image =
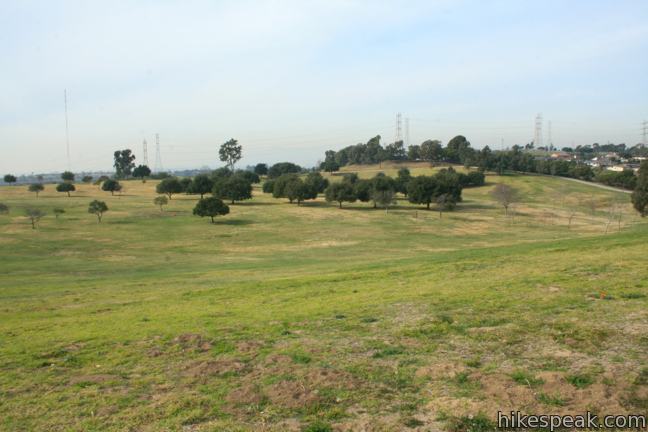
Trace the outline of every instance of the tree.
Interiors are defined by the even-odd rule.
[[[506,209],[504,213],[508,215],[508,209],[510,205],[518,200],[518,194],[517,190],[510,186],[506,184],[498,183],[495,187],[491,192],[491,196]]]
[[[299,206],[303,200],[307,199],[315,198],[317,194],[309,190],[306,185],[302,179],[298,177],[294,177],[284,185],[283,194],[291,202],[296,201]]]
[[[61,174],[61,179],[66,182],[73,182],[75,179],[75,174],[69,171],[66,171]]]
[[[260,176],[267,175],[268,173],[268,168],[267,164],[263,163],[258,163],[254,168],[254,173]]]
[[[7,173],[4,177],[4,182],[7,183],[14,183],[18,180],[17,179],[14,175],[8,174]]]
[[[252,184],[242,176],[238,175],[231,175],[233,176],[215,181],[213,189],[213,195],[217,198],[230,200],[232,205],[236,201],[240,201],[252,198]]]
[[[237,140],[233,139],[233,138],[221,145],[219,152],[219,157],[221,161],[226,162],[230,170],[233,170],[234,164],[241,159],[242,155],[242,146],[238,144]]]
[[[94,185],[101,185],[106,181],[110,179],[111,178],[105,175],[101,175],[96,181],[95,179]]]
[[[408,168],[401,168],[398,172],[396,180],[396,191],[401,193],[406,196],[408,195],[407,184],[412,178],[411,174]]]
[[[0,203],[0,214],[8,214],[9,212],[9,208],[6,204],[2,203]]]
[[[234,175],[239,176],[245,179],[251,183],[256,184],[260,183],[260,176],[255,173],[251,171],[245,170],[237,170],[234,174]]]
[[[309,198],[305,199],[315,199],[319,193],[323,193],[328,186],[330,182],[319,173],[315,172],[313,173],[309,173],[305,179],[304,183],[308,191]]]
[[[120,150],[114,152],[114,167],[116,171],[116,178],[126,178],[131,175],[131,173],[135,165],[134,163],[135,157],[130,149]]]
[[[29,184],[28,190],[31,192],[35,192],[38,199],[38,197],[40,192],[44,190],[44,186],[41,184],[39,183]]]
[[[436,198],[437,192],[437,183],[434,177],[430,176],[419,176],[412,178],[408,185],[408,200],[413,203],[420,204],[425,204],[429,211],[431,202]]]
[[[425,140],[420,146],[419,154],[421,159],[430,162],[440,161],[442,157],[443,151],[440,141],[436,140]]]
[[[275,180],[267,180],[263,183],[262,187],[262,191],[265,193],[273,193],[274,188]]]
[[[269,168],[268,173],[268,178],[274,179],[279,177],[284,174],[297,173],[301,172],[301,167],[293,163],[289,162],[281,162],[275,164]]]
[[[421,146],[419,145],[411,145],[408,147],[407,154],[407,159],[414,161],[419,160],[421,157]]]
[[[93,179],[93,177],[89,175],[87,175],[82,177],[82,182],[85,183],[91,183]]]
[[[393,179],[379,172],[372,180],[372,190],[371,197],[374,203],[374,209],[379,205],[385,209],[390,205],[395,202],[395,183]]]
[[[211,192],[214,186],[214,181],[206,174],[197,174],[193,179],[191,184],[188,189],[188,194],[200,194],[201,199],[205,196],[203,195]]]
[[[104,213],[108,211],[108,208],[105,202],[97,200],[93,200],[89,205],[88,209],[88,213],[94,214],[96,215],[98,219],[98,223],[101,223],[102,219]]]
[[[441,193],[437,198],[437,204],[439,213],[439,217],[442,218],[442,212],[446,210],[453,210],[457,204],[456,197],[451,193]]]
[[[58,207],[53,209],[53,213],[55,214],[56,219],[58,219],[60,215],[64,214],[65,212],[66,211],[62,208],[58,208]]]
[[[66,192],[69,198],[71,196],[69,192],[75,191],[75,185],[71,183],[65,182],[57,185],[56,190],[58,192]]]
[[[158,206],[160,207],[160,211],[163,211],[163,206],[168,204],[168,200],[166,196],[162,195],[161,195],[154,198],[153,203]]]
[[[45,216],[45,212],[39,209],[33,208],[27,208],[25,211],[25,215],[30,219],[32,227],[32,229],[36,229],[36,226],[40,219]]]
[[[145,181],[145,177],[147,177],[151,175],[151,169],[146,165],[138,165],[133,171],[133,176],[137,178],[140,178],[143,183]]]
[[[331,173],[340,169],[340,165],[336,160],[336,152],[332,150],[325,151],[325,160],[320,165],[320,169],[325,171]]]
[[[192,179],[189,177],[184,177],[180,179],[179,180],[182,188],[181,192],[184,193],[190,193],[191,183],[192,185]]]
[[[371,200],[372,186],[372,180],[360,179],[353,184],[354,192],[355,196],[358,201],[364,202],[368,202]]]
[[[326,201],[330,202],[334,201],[339,203],[339,208],[342,208],[342,202],[356,202],[356,197],[354,187],[351,183],[343,181],[337,183],[333,183],[329,185],[325,192],[325,197]]]
[[[108,179],[103,182],[102,186],[102,190],[105,191],[110,191],[112,196],[113,194],[114,196],[114,192],[118,192],[122,190],[122,186],[117,180],[113,179]]]
[[[172,195],[178,193],[183,193],[183,186],[177,177],[169,177],[164,179],[159,183],[157,184],[156,189],[157,194],[166,194],[171,201]]]
[[[643,161],[640,166],[634,192],[632,194],[631,199],[634,207],[640,214],[642,218],[648,215],[648,161]]]
[[[214,223],[214,217],[221,215],[227,215],[229,212],[229,207],[221,200],[215,197],[207,197],[209,198],[200,199],[193,210],[193,214],[202,217],[210,216],[211,222]]]
[[[228,177],[232,175],[234,173],[229,168],[225,167],[221,167],[211,172],[211,178],[214,182],[215,181],[219,179]]]
[[[299,180],[299,175],[292,173],[286,173],[278,177],[273,183],[272,193],[274,198],[280,198],[287,197],[285,193],[286,185],[290,182],[294,181]],[[291,204],[293,200],[289,198]]]

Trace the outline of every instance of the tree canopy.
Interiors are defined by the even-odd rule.
[[[643,161],[640,166],[638,173],[635,190],[632,194],[631,199],[634,207],[640,214],[642,218],[648,215],[648,161]]]
[[[130,149],[125,149],[120,151],[119,150],[114,152],[114,167],[116,171],[116,178],[126,178],[130,176],[135,165],[134,163],[135,157]]]
[[[346,181],[341,181],[343,182],[331,183],[325,191],[325,197],[326,201],[331,202],[336,202],[339,204],[339,208],[342,208],[342,202],[356,202],[356,197],[353,184]]]
[[[153,201],[154,204],[160,207],[160,211],[163,211],[163,206],[168,204],[168,200],[166,196],[162,195],[158,195],[160,196],[155,197]]]
[[[192,180],[187,192],[190,194],[199,194],[201,199],[202,199],[205,194],[212,192],[214,186],[214,182],[210,176],[206,174],[197,174]]]
[[[230,170],[233,170],[234,165],[241,159],[242,155],[242,146],[238,144],[238,141],[233,138],[222,144],[219,150],[219,157],[221,161],[225,162]]]
[[[18,180],[17,179],[14,175],[8,174],[4,175],[4,179],[3,177],[5,183],[14,183]]]
[[[66,182],[62,183],[61,183],[56,186],[56,191],[59,192],[66,192],[69,198],[71,195],[69,193],[76,190],[74,184]]]
[[[145,178],[151,175],[151,169],[146,165],[138,165],[133,171],[133,176],[137,178],[140,178],[143,182]]]
[[[233,205],[235,201],[240,201],[252,198],[252,184],[242,175],[235,174],[229,177],[220,179],[214,182],[213,191],[213,195],[217,198],[229,200]]]
[[[38,197],[40,192],[44,190],[44,186],[40,183],[29,184],[28,190],[31,192],[35,192],[36,194],[37,199]]]
[[[182,193],[184,189],[183,185],[177,177],[168,177],[159,182],[156,187],[156,192],[159,194],[166,194],[170,200],[173,194]]]
[[[30,219],[31,223],[32,229],[36,229],[37,224],[42,217],[44,217],[46,213],[42,210],[37,208],[26,208],[25,211],[25,215]]]
[[[114,196],[114,192],[118,192],[122,190],[122,186],[117,180],[108,178],[109,179],[104,180],[101,187],[103,191],[110,191],[112,196],[113,194]]]
[[[102,219],[104,213],[108,211],[108,208],[105,202],[97,200],[93,200],[89,205],[88,209],[88,213],[94,214],[98,217],[98,222],[101,223]]]
[[[301,167],[293,163],[289,162],[281,162],[273,165],[269,168],[268,173],[268,178],[274,179],[279,177],[284,174],[297,173],[301,172]]]
[[[267,164],[263,163],[258,163],[254,168],[254,173],[260,176],[267,175],[268,173],[268,168]]]
[[[221,215],[227,215],[229,212],[229,208],[221,199],[214,197],[207,197],[209,198],[200,199],[196,205],[193,210],[193,214],[202,217],[210,217],[213,224],[214,222],[214,217]]]

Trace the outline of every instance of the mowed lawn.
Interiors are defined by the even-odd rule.
[[[390,210],[372,209],[369,203],[328,204],[321,198],[298,206],[255,190],[253,200],[230,205],[230,214],[212,223],[191,214],[198,196],[175,195],[163,212],[153,204],[156,182],[126,181],[121,195],[112,196],[93,185],[79,184],[70,198],[48,185],[38,199],[23,186],[0,187],[0,201],[10,206],[10,214],[0,216],[0,429],[33,431],[176,430],[200,431],[317,430],[466,430],[473,426],[489,428],[498,411],[519,410],[532,413],[582,413],[587,410],[603,414],[648,413],[648,225],[633,212],[627,195],[551,177],[491,175],[486,186],[464,190],[464,200],[454,212],[437,213],[409,203],[402,197]],[[518,188],[522,197],[508,217],[488,193],[498,181]],[[23,214],[26,207],[39,207],[48,213],[35,231]],[[109,208],[101,224],[86,208],[92,199],[105,200]],[[370,177],[380,170],[395,176],[396,165],[360,167],[360,177]],[[414,175],[433,172],[423,165],[411,167]],[[52,208],[65,208],[65,213],[56,220]]]

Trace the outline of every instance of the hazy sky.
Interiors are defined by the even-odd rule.
[[[532,140],[534,117],[540,112],[551,122],[553,142],[558,146],[612,141],[634,144],[641,140],[640,122],[648,117],[648,0],[523,1],[306,1],[56,1],[0,0],[0,173],[54,172],[66,169],[63,91],[67,88],[72,170],[110,169],[115,149],[131,148],[142,163],[142,139],[149,142],[149,165],[155,162],[154,133],[160,133],[163,168],[219,167],[218,146],[233,136],[243,145],[244,157],[240,165],[288,160],[311,166],[328,150],[358,143],[380,133],[386,143],[394,141],[396,112],[410,118],[410,144],[430,138],[446,141],[462,133],[477,147],[522,144]]]

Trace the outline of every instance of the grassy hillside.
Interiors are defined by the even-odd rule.
[[[401,200],[390,211],[371,209],[368,203],[352,203],[340,209],[320,199],[297,206],[256,191],[253,200],[231,206],[231,213],[212,224],[191,214],[196,196],[175,196],[163,213],[153,205],[155,182],[126,181],[123,193],[114,197],[95,186],[81,184],[70,199],[49,184],[38,200],[23,187],[0,187],[0,201],[12,207],[10,215],[0,215],[0,430],[299,430],[319,420],[337,430],[464,429],[470,421],[486,424],[501,410],[519,409],[529,412],[583,412],[588,408],[604,414],[648,411],[648,270],[646,266],[648,227],[632,212],[627,195],[553,178],[522,176],[488,176],[487,186],[464,190],[464,199],[455,212],[439,214]],[[506,182],[521,190],[522,200],[509,218],[488,195],[495,182]],[[34,231],[22,214],[25,207],[38,206],[49,213]],[[101,224],[86,210],[89,200],[105,199],[110,209]],[[367,178],[379,170],[394,175],[398,167],[351,167]],[[66,213],[55,220],[52,207],[65,207]],[[412,168],[414,175],[431,172],[423,165]]]

